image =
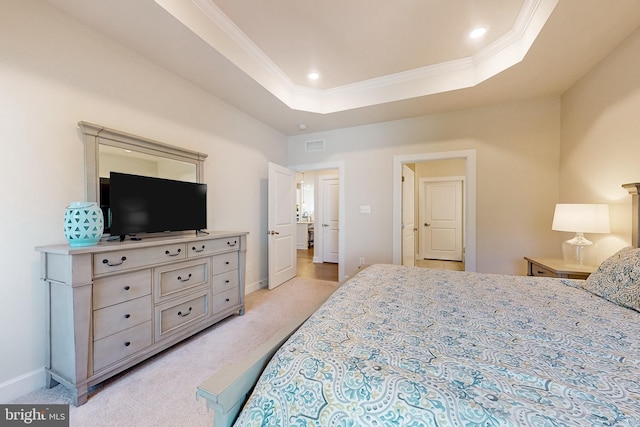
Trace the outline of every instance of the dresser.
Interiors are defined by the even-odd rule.
[[[246,232],[213,232],[203,236],[183,235],[167,238],[149,238],[138,241],[102,243],[91,247],[71,247],[67,245],[44,246],[35,248],[41,253],[41,278],[46,284],[48,304],[47,322],[49,339],[48,345],[47,388],[60,383],[72,389],[76,406],[86,402],[89,388],[233,314],[244,315],[244,299],[246,256]]]

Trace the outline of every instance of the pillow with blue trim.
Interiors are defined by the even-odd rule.
[[[604,261],[595,272],[590,275],[581,287],[586,290],[618,305],[640,311],[640,248],[626,247]]]

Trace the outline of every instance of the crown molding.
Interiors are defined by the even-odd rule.
[[[556,6],[559,0],[525,0],[512,29],[504,35],[472,56],[384,76],[324,90],[297,85],[215,5],[214,0],[154,0],[162,7],[226,58],[292,109],[324,114],[347,110],[445,92],[474,86],[516,64],[523,59]]]

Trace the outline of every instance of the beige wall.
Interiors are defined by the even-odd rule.
[[[610,203],[612,235],[588,235],[599,247],[598,253],[600,260],[631,242],[631,197],[620,185],[640,181],[640,168],[637,163],[640,158],[640,30],[637,30],[605,59],[562,97],[562,142],[560,164],[560,201],[570,203]]]
[[[453,176],[465,176],[465,159],[448,159],[446,160],[436,160],[416,163],[415,168],[416,186],[420,178],[433,178]]]
[[[477,149],[477,247],[477,270],[487,272],[525,274],[524,256],[561,255],[559,236],[550,230],[554,206],[558,196],[558,176],[560,133],[560,99],[554,98],[502,105],[319,133],[289,138],[289,164],[307,164],[344,161],[344,182],[346,223],[343,228],[346,235],[345,271],[348,276],[356,271],[359,258],[364,257],[368,263],[392,261],[392,178],[394,156],[471,149]],[[325,152],[305,152],[304,141],[324,139],[327,146]],[[371,214],[360,214],[360,205],[371,205]]]
[[[267,277],[266,240],[266,186],[268,161],[287,164],[286,138],[279,133],[112,41],[40,1],[22,0],[0,3],[0,182],[0,199],[2,203],[0,234],[4,243],[0,248],[0,334],[4,347],[0,354],[0,402],[43,386],[46,342],[45,289],[39,278],[40,260],[34,246],[64,242],[62,222],[65,208],[70,201],[82,200],[84,192],[83,145],[77,122],[83,120],[209,154],[205,164],[205,181],[208,185],[208,229],[249,230],[247,283],[252,286]]]

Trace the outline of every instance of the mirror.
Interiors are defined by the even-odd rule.
[[[77,123],[82,131],[85,150],[85,201],[100,202],[101,188],[101,179],[103,188],[111,171],[192,182],[202,183],[204,175],[204,164],[207,154],[184,149],[86,122]]]
[[[109,178],[111,172],[119,172],[124,173],[192,182],[197,182],[196,164],[167,158],[103,144],[99,144],[98,148],[99,172],[99,178]]]

